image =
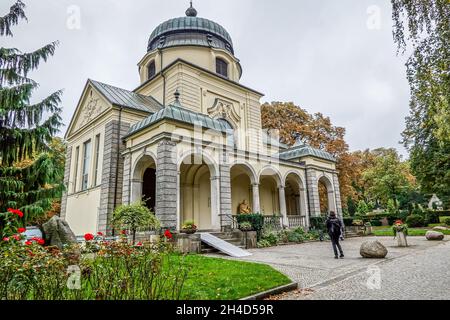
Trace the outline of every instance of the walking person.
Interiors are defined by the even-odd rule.
[[[338,249],[339,251],[339,256],[340,258],[344,258],[344,254],[341,246],[339,242],[342,232],[342,223],[337,217],[335,213],[336,212],[331,211],[328,218],[327,219],[326,224],[327,230],[331,240],[335,256],[335,259],[338,259]]]

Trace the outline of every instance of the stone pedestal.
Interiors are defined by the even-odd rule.
[[[246,232],[242,232],[243,235],[242,236],[243,238],[241,243],[248,249],[257,248],[257,232],[255,231],[250,231]]]
[[[178,248],[181,253],[201,253],[201,243],[200,236],[198,235],[194,235],[181,234],[177,235],[177,244]]]
[[[403,232],[397,232],[396,236],[397,240],[397,243],[399,247],[406,247],[408,246],[406,236]]]

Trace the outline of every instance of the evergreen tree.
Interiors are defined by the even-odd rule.
[[[33,52],[23,53],[15,48],[0,48],[0,213],[0,232],[2,223],[9,218],[8,208],[20,209],[25,215],[23,223],[42,217],[51,206],[53,199],[59,196],[62,190],[60,161],[54,156],[60,156],[50,152],[50,143],[61,125],[61,109],[58,105],[61,99],[62,91],[57,91],[38,103],[31,103],[32,95],[39,85],[28,77],[29,72],[38,68],[40,62],[45,61],[54,54],[58,42],[53,42]],[[12,28],[22,20],[27,20],[24,9],[26,4],[19,0],[12,5],[9,13],[0,18],[0,37],[13,37]]]

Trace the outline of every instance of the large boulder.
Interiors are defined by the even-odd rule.
[[[388,252],[388,251],[385,246],[378,241],[366,241],[361,245],[360,249],[360,253],[362,257],[367,258],[385,258]]]
[[[442,226],[436,226],[432,229],[435,231],[445,231],[449,228]]]
[[[62,249],[64,245],[69,245],[77,243],[76,237],[66,221],[57,216],[53,216],[51,219],[42,225],[42,228],[44,232],[46,242],[48,245],[57,247],[60,249]]]
[[[439,241],[444,239],[444,234],[442,232],[434,231],[429,231],[425,234],[427,240],[435,241]]]

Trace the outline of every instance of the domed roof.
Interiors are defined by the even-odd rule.
[[[219,24],[208,19],[197,17],[197,11],[193,8],[191,3],[191,7],[187,9],[185,17],[174,18],[160,24],[151,34],[148,44],[148,52],[158,48],[162,48],[186,45],[193,45],[220,48],[228,51],[234,54],[232,39],[228,32]]]

